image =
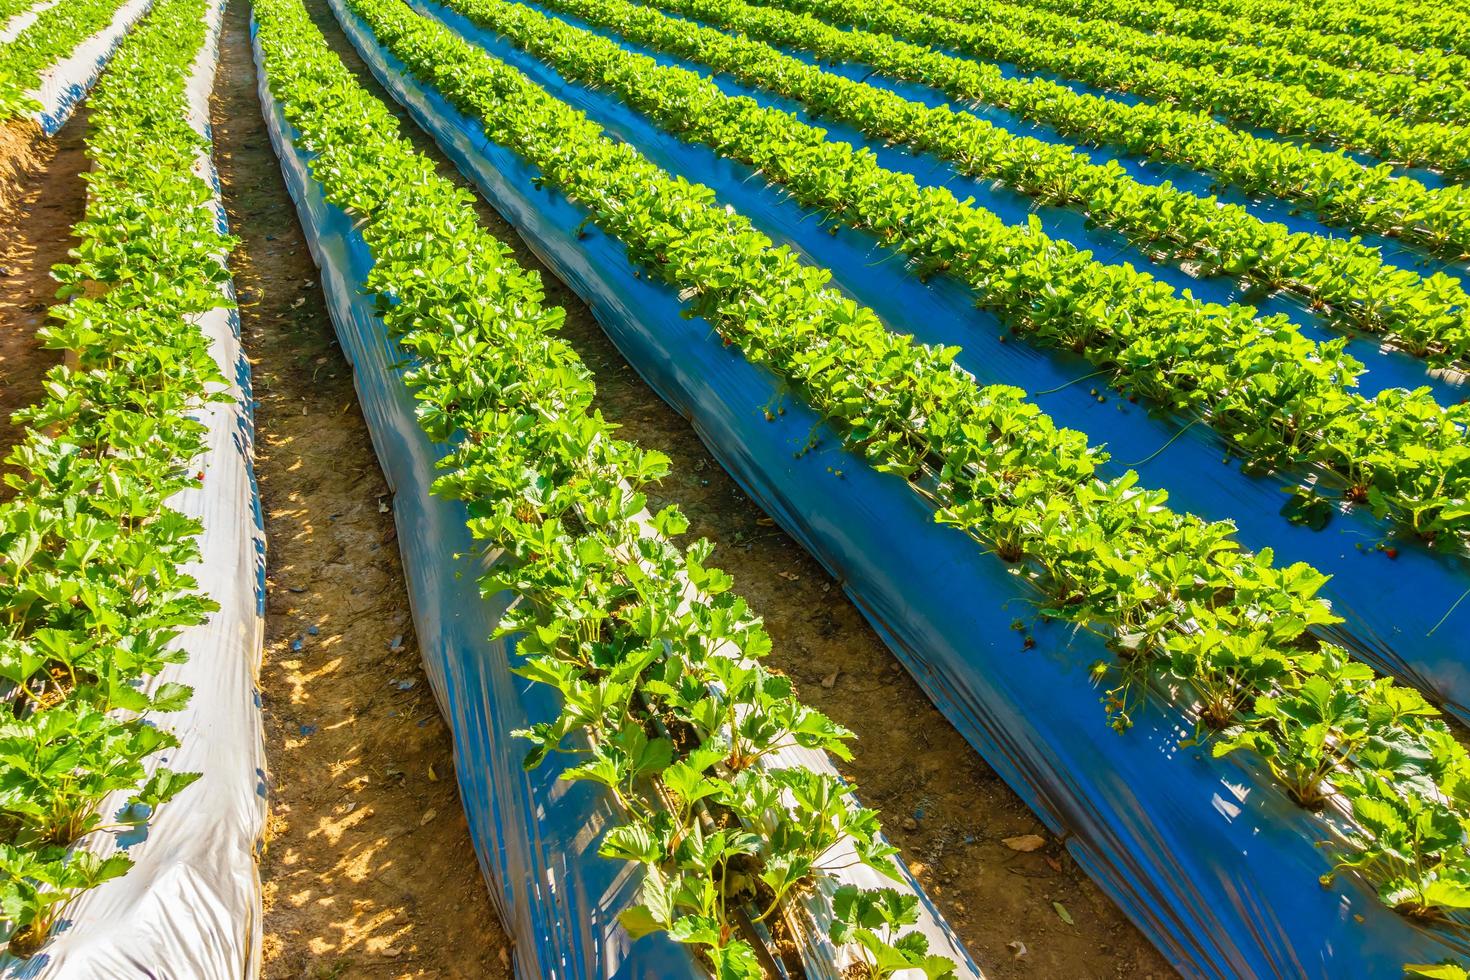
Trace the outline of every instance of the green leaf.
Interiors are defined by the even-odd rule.
[[[716,970],[719,980],[763,980],[765,975],[754,950],[750,945],[742,940],[734,940],[722,947],[716,947],[710,950],[710,955],[716,966]]]
[[[647,864],[653,864],[663,858],[661,850],[649,829],[641,823],[632,823],[618,826],[609,830],[599,848],[599,854],[604,857],[619,859]]]
[[[1424,889],[1424,899],[1427,904],[1437,907],[1449,909],[1470,908],[1470,882],[1442,880],[1431,881]]]
[[[184,684],[173,682],[167,682],[157,686],[153,694],[150,705],[150,710],[158,712],[173,712],[180,711],[187,707],[188,703],[192,696],[193,688]]]
[[[1415,963],[1405,964],[1404,969],[1408,975],[1426,978],[1430,980],[1470,980],[1470,973],[1463,967],[1455,963],[1448,962],[1437,964],[1429,964]]]
[[[180,792],[201,778],[203,774],[198,772],[179,772],[161,766],[130,801],[131,804],[145,806],[155,811],[164,803],[174,798]]]

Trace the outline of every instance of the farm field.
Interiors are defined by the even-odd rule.
[[[1470,977],[1470,151],[1470,7],[1410,0],[1106,0],[0,0],[0,408],[0,588],[8,623],[0,663],[0,972],[24,976],[333,977]]]

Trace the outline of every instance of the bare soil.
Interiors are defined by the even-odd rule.
[[[39,128],[30,119],[0,121],[0,219],[8,219],[9,212],[15,209],[17,199],[23,196],[31,174],[39,170],[50,156],[46,142]]]
[[[229,8],[213,102],[215,153],[233,232],[242,240],[230,263],[241,298],[242,330],[254,373],[258,451],[256,463],[268,538],[268,607],[261,683],[270,766],[268,843],[261,869],[265,888],[265,976],[285,980],[345,977],[487,978],[508,976],[508,943],[493,911],[468,834],[454,779],[451,743],[422,673],[383,479],[356,401],[350,370],[337,347],[312,262],[263,125],[247,28],[248,5],[236,0]]]
[[[85,185],[81,175],[88,167],[84,142],[88,127],[89,113],[83,105],[55,138],[46,141],[30,121],[0,123],[0,460],[5,457],[22,432],[8,423],[13,412],[39,400],[44,373],[61,360],[60,353],[40,347],[35,337],[58,288],[50,273],[52,266],[67,259],[67,252],[75,243],[70,230],[85,213]],[[0,496],[9,496],[8,489],[0,489]]]
[[[511,247],[521,265],[541,272],[549,302],[567,310],[565,336],[595,376],[602,413],[623,427],[621,435],[670,455],[673,475],[649,496],[653,508],[676,502],[691,520],[690,535],[707,537],[717,545],[716,561],[735,576],[737,589],[765,619],[776,646],[770,663],[796,680],[802,697],[859,734],[855,761],[841,767],[868,805],[879,809],[885,826],[925,888],[933,895],[971,952],[990,977],[1144,978],[1162,980],[1175,972],[1103,892],[1082,873],[1023,803],[934,708],[825,571],[734,485],[684,419],[650,391],[603,333],[584,304],[538,261],[510,225],[481,200],[478,207],[486,226]],[[307,0],[307,7],[343,61],[404,120],[404,133],[438,164],[441,173],[465,183],[426,137],[378,87],[336,25],[324,0]],[[1047,837],[1046,845],[1033,853],[1013,851],[1001,841],[1027,833]],[[1056,905],[1064,908],[1074,924],[1063,922]]]

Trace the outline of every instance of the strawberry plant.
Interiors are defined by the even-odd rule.
[[[465,192],[435,174],[433,164],[398,136],[395,119],[354,81],[295,0],[260,0],[255,9],[266,81],[329,200],[351,213],[375,259],[366,287],[410,365],[404,377],[419,402],[419,418],[429,439],[451,445],[433,492],[466,503],[473,535],[498,556],[479,583],[486,593],[508,591],[517,597],[499,628],[515,638],[515,673],[558,692],[559,715],[514,734],[528,742],[527,768],[564,756],[562,778],[601,786],[623,818],[600,841],[601,855],[641,866],[641,902],[619,914],[631,937],[660,931],[693,948],[716,976],[754,979],[776,971],[760,932],[793,916],[791,898],[842,872],[833,848],[848,844],[860,863],[892,879],[899,875],[873,811],[858,807],[836,776],[772,765],[775,750],[793,744],[847,756],[851,733],[798,701],[789,682],[760,663],[772,642],[700,540],[682,549],[670,541],[688,529],[676,507],[648,514],[643,488],[667,474],[668,459],[619,439],[595,409],[591,375],[557,333],[563,312],[543,306],[541,286],[479,222]],[[882,936],[852,940],[887,963],[925,946],[910,905]],[[935,978],[952,974],[953,962],[926,956],[924,965]]]
[[[1430,166],[1453,175],[1470,169],[1470,133],[1458,127],[1437,122],[1410,123],[1377,115],[1345,99],[1317,99],[1301,88],[1160,63],[1117,50],[1122,44],[1093,45],[1070,34],[1066,45],[1010,27],[991,17],[980,23],[963,23],[941,17],[939,12],[961,9],[963,0],[940,0],[915,11],[908,0],[864,0],[860,5],[845,5],[835,0],[780,0],[780,7],[811,12],[837,23],[879,30],[913,42],[938,46],[986,60],[1011,62],[1026,70],[1051,72],[1095,86],[1138,93],[1200,115],[1219,114],[1240,123],[1294,135],[1300,133],[1371,153],[1383,160],[1415,166]],[[1045,20],[1059,15],[1040,12],[1033,16]]]
[[[0,26],[15,16],[30,9],[34,4],[29,0],[0,0]]]
[[[203,0],[158,0],[150,16],[126,39],[90,99],[88,205],[69,264],[56,269],[63,299],[39,335],[46,346],[71,352],[72,361],[48,372],[45,399],[15,416],[29,427],[7,460],[12,497],[0,506],[0,605],[7,615],[0,639],[0,672],[12,693],[0,723],[0,934],[13,955],[30,955],[75,895],[126,872],[132,861],[122,852],[103,858],[85,849],[91,835],[140,826],[199,776],[151,764],[158,752],[178,744],[161,717],[186,705],[191,692],[179,683],[143,684],[183,654],[173,641],[215,608],[185,568],[199,559],[199,523],[170,508],[169,498],[196,484],[194,461],[204,449],[197,409],[226,383],[191,318],[227,302],[219,288],[229,274],[221,259],[232,240],[218,229],[212,189],[193,169],[208,143],[188,125],[185,84],[207,32]],[[109,18],[113,6],[82,3],[54,7],[56,37],[78,39],[96,29],[85,17]],[[120,813],[101,812],[106,796],[131,791]]]
[[[1332,3],[1303,7],[1284,0],[1201,0],[1199,7],[1239,18],[1253,18],[1267,23],[1296,26],[1321,32],[1374,37],[1405,48],[1440,48],[1463,55],[1470,54],[1470,30],[1461,11],[1453,7],[1437,8],[1403,0],[1386,0],[1372,4]]]
[[[835,895],[834,906],[837,918],[830,929],[833,942],[856,942],[863,948],[869,973],[876,980],[885,980],[901,971],[919,969],[930,979],[943,975],[948,961],[934,962],[935,958],[928,955],[927,941],[921,934],[910,934],[908,941],[894,942],[902,926],[915,921],[917,898],[911,895],[902,895],[890,889],[862,893],[851,886],[845,886]]]
[[[1156,103],[1127,103],[1081,93],[1043,78],[1007,77],[998,67],[857,27],[842,30],[811,15],[826,12],[838,17],[838,5],[822,0],[794,0],[777,8],[728,0],[719,8],[739,22],[710,18],[710,24],[735,28],[751,37],[813,52],[823,60],[861,62],[888,78],[931,86],[960,102],[982,102],[1001,107],[1086,144],[1115,146],[1148,159],[1177,163],[1204,172],[1248,194],[1267,194],[1303,205],[1326,220],[1362,232],[1396,236],[1453,258],[1470,252],[1470,190],[1455,184],[1432,190],[1419,181],[1395,175],[1387,163],[1370,168],[1341,153],[1262,138],[1232,128],[1203,115]],[[861,5],[847,4],[847,10],[861,10]]]
[[[1393,389],[1370,401],[1351,390],[1362,367],[1343,353],[1342,342],[1314,345],[1282,316],[1256,319],[1248,307],[1201,304],[1126,266],[1107,266],[1030,226],[1013,226],[941,188],[921,187],[911,176],[880,167],[874,158],[783,112],[724,94],[715,84],[686,69],[665,66],[554,18],[504,0],[450,0],[452,6],[549,62],[565,77],[613,90],[629,104],[681,139],[703,143],[786,186],[798,201],[875,234],[882,244],[905,253],[919,272],[945,270],[975,288],[979,304],[1008,317],[1014,329],[1041,345],[1078,352],[1128,387],[1176,412],[1204,417],[1253,462],[1266,465],[1324,463],[1351,489],[1366,478],[1367,502],[1378,515],[1407,525],[1427,540],[1442,538],[1453,548],[1470,528],[1470,511],[1458,503],[1470,492],[1470,448],[1464,437],[1470,409],[1440,407],[1427,388],[1412,392]]]
[[[1470,758],[1419,694],[1346,663],[1346,654],[1314,633],[1337,620],[1315,594],[1324,578],[1304,564],[1277,568],[1270,553],[1241,552],[1228,525],[1209,525],[1171,510],[1163,494],[1137,487],[1134,475],[1106,482],[1094,475],[1104,457],[1078,433],[1059,430],[1013,387],[981,387],[953,364],[954,350],[929,348],[887,331],[875,314],[827,287],[827,275],[773,244],[703,187],[672,177],[507,66],[396,0],[349,0],[350,7],[389,52],[536,169],[540,180],[576,201],[654,277],[687,295],[690,313],[707,319],[727,342],[773,373],[825,418],[855,455],[909,482],[936,505],[937,516],[995,550],[993,512],[1007,515],[1014,573],[1036,588],[1044,614],[1108,636],[1144,692],[1195,713],[1218,755],[1251,748],[1307,803],[1314,793],[1365,800],[1381,790],[1408,814],[1451,814],[1460,838],[1433,827],[1381,837],[1369,804],[1344,836],[1323,820],[1341,868],[1362,876],[1390,905],[1412,914],[1457,922],[1467,875],[1460,842],[1470,821],[1464,793]],[[662,680],[679,694],[674,720],[713,733],[723,711],[704,683],[678,687],[682,674]],[[1347,740],[1335,761],[1322,761],[1337,748],[1296,729],[1305,723],[1322,725]],[[637,740],[601,767],[611,781],[644,752]],[[633,835],[631,850],[652,859],[666,854],[655,835]],[[1321,680],[1335,680],[1358,705],[1321,701]],[[596,699],[624,703],[614,676],[597,675]],[[521,623],[534,643],[547,644],[569,634],[559,622],[543,636]],[[547,751],[561,751],[560,722],[536,738]],[[880,921],[865,912],[848,924],[883,938]],[[1231,638],[1230,643],[1170,644],[1195,632]],[[647,915],[659,922],[668,896],[659,890]],[[596,648],[564,660],[597,665]],[[721,935],[704,916],[696,924],[704,937]],[[505,506],[493,518],[497,526],[519,518]],[[1247,730],[1264,733],[1269,750],[1244,737]],[[697,779],[679,777],[695,796],[706,789]],[[727,743],[709,747],[711,759],[730,751]],[[743,854],[722,863],[721,881]],[[626,602],[642,619],[644,602]],[[700,909],[701,890],[685,896]]]
[[[1420,51],[1399,47],[1362,33],[1340,33],[1209,10],[1195,4],[1187,9],[1168,0],[1037,0],[1030,5],[1075,16],[1105,19],[1144,31],[1223,42],[1237,48],[1251,46],[1296,54],[1322,64],[1344,68],[1398,74],[1429,81],[1451,81],[1470,77],[1470,58],[1433,48]]]
[[[1404,73],[1352,71],[1275,46],[1257,47],[1144,31],[1111,21],[1064,15],[1053,7],[1044,12],[1010,3],[982,3],[978,0],[949,1],[928,11],[971,24],[993,17],[1034,37],[1073,37],[1171,65],[1222,72],[1240,79],[1267,79],[1280,84],[1279,93],[1286,101],[1306,101],[1293,95],[1296,86],[1315,96],[1351,101],[1383,115],[1396,116],[1411,122],[1465,123],[1470,112],[1470,99],[1452,79],[1420,79]]]
[[[1371,110],[1375,117],[1396,116],[1410,124],[1435,124],[1446,127],[1465,123],[1470,97],[1455,85],[1424,83],[1405,75],[1341,71],[1273,48],[1243,48],[1144,32],[1106,21],[1077,19],[1048,10],[1032,10],[1012,3],[975,0],[948,0],[922,5],[903,0],[906,6],[969,25],[992,24],[1027,41],[1029,53],[1038,41],[1078,43],[1080,49],[1070,63],[1097,62],[1097,47],[1131,57],[1115,59],[1107,71],[1114,79],[1126,77],[1128,84],[1188,91],[1189,97],[1169,100],[1185,105],[1210,93],[1228,97],[1250,92],[1248,107],[1232,106],[1225,115],[1245,112],[1253,117],[1279,120],[1275,128],[1295,135],[1299,121],[1310,118],[1312,125],[1375,126],[1361,109]],[[1213,79],[1201,88],[1201,78]]]
[[[1284,226],[1258,220],[1245,208],[1128,178],[1116,165],[1095,165],[1077,151],[1030,137],[1013,135],[983,119],[943,106],[932,108],[804,63],[757,41],[660,15],[657,11],[622,1],[551,0],[542,5],[575,16],[591,25],[610,28],[630,41],[729,73],[742,82],[801,102],[811,114],[839,119],[876,140],[907,145],[950,161],[958,171],[977,178],[996,179],[1047,204],[1080,206],[1091,221],[1122,233],[1141,246],[1206,273],[1251,277],[1264,289],[1290,289],[1314,303],[1328,320],[1387,336],[1406,349],[1439,360],[1464,360],[1470,351],[1470,296],[1443,272],[1426,277],[1384,264],[1376,251],[1360,244],[1307,233],[1289,233]],[[798,40],[777,21],[767,22],[738,0],[659,0],[658,7],[725,27],[737,27],[784,45]]]

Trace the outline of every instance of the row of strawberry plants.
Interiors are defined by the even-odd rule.
[[[561,715],[520,734],[534,743],[526,764],[537,765],[553,753],[570,753],[575,763],[562,778],[597,782],[616,800],[624,821],[605,835],[601,853],[643,866],[643,904],[621,915],[634,937],[659,929],[704,951],[721,977],[761,977],[761,955],[738,928],[740,909],[755,907],[759,923],[830,872],[824,857],[840,839],[851,839],[865,865],[898,877],[874,811],[851,808],[836,776],[758,764],[785,742],[847,755],[848,732],[796,700],[789,682],[758,663],[771,641],[723,572],[707,565],[711,546],[700,540],[681,550],[667,540],[688,526],[675,506],[659,512],[648,535],[642,488],[667,474],[667,458],[616,438],[596,410],[592,379],[571,348],[556,337],[563,311],[545,307],[539,277],[518,267],[508,249],[480,224],[465,192],[435,174],[433,164],[399,136],[392,116],[354,80],[329,49],[298,0],[259,0],[255,7],[267,81],[327,197],[354,218],[375,259],[368,282],[388,329],[411,358],[406,380],[420,403],[419,418],[430,439],[454,444],[433,492],[470,505],[472,534],[502,557],[480,583],[487,592],[509,591],[520,598],[500,627],[518,636],[519,673],[560,693]],[[897,934],[917,916],[917,897],[886,890],[844,893],[835,939],[872,929],[871,909],[887,911],[895,939],[868,947],[880,961],[947,975],[955,964],[926,954],[922,933]]]
[[[1425,82],[1403,75],[1345,70],[1274,48],[1245,47],[1141,31],[1105,20],[1084,19],[993,0],[940,0],[923,6],[923,11],[972,24],[993,22],[1041,39],[1068,44],[1083,43],[1162,62],[1234,76],[1240,84],[1257,84],[1261,98],[1289,99],[1307,103],[1306,95],[1338,99],[1361,105],[1377,113],[1401,117],[1410,122],[1464,123],[1470,119],[1470,98],[1463,81]],[[1171,84],[1188,83],[1188,78],[1172,78]]]
[[[1237,18],[1298,27],[1325,33],[1372,37],[1397,46],[1415,49],[1437,49],[1470,56],[1470,20],[1453,7],[1435,6],[1416,0],[1391,0],[1378,4],[1362,4],[1349,2],[1302,5],[1289,0],[1193,0],[1197,7]]]
[[[1470,405],[1441,409],[1427,388],[1412,392],[1394,388],[1370,401],[1352,390],[1362,366],[1343,353],[1343,340],[1317,346],[1282,315],[1257,320],[1250,307],[1203,304],[1128,266],[1102,264],[1065,242],[1052,240],[1034,225],[1014,226],[940,187],[921,187],[912,176],[883,168],[870,153],[859,152],[784,112],[726,95],[713,83],[684,68],[659,66],[653,59],[526,7],[504,0],[451,0],[449,5],[543,59],[567,78],[606,88],[683,140],[703,143],[786,186],[799,202],[877,236],[881,243],[907,255],[919,276],[945,271],[974,288],[979,305],[998,311],[1015,330],[1044,346],[1076,351],[1113,376],[1116,385],[1179,412],[1199,415],[1234,441],[1243,455],[1261,464],[1322,462],[1337,473],[1348,497],[1429,539],[1455,548],[1470,529],[1470,446],[1466,439]]]
[[[1429,81],[1460,81],[1470,80],[1470,58],[1438,50],[1420,51],[1408,50],[1365,36],[1353,34],[1333,34],[1251,18],[1238,18],[1192,6],[1186,7],[1167,0],[1033,0],[1030,6],[1085,18],[1104,19],[1146,31],[1227,43],[1233,45],[1272,48],[1343,68],[1398,74]]]
[[[7,624],[0,640],[0,675],[11,690],[0,726],[0,902],[10,953],[25,956],[36,948],[67,903],[80,892],[126,872],[132,861],[121,852],[102,859],[85,847],[88,836],[147,824],[156,809],[199,776],[150,765],[150,757],[179,743],[154,716],[183,708],[192,692],[178,683],[140,684],[183,656],[173,641],[216,608],[184,568],[199,558],[199,523],[170,508],[168,498],[200,481],[193,464],[205,448],[196,410],[226,383],[192,317],[223,305],[230,239],[218,229],[212,189],[193,169],[207,143],[187,122],[186,80],[206,38],[205,0],[159,0],[153,12],[126,41],[90,99],[88,202],[71,263],[55,269],[63,297],[39,335],[45,347],[69,352],[69,363],[48,373],[44,400],[15,416],[28,430],[7,461],[11,498],[0,506],[1,599]],[[133,790],[122,817],[98,812],[110,792]]]
[[[18,118],[41,109],[40,104],[28,93],[39,85],[42,72],[70,53],[80,43],[104,28],[112,19],[123,0],[66,0],[48,9],[13,41],[0,47],[0,119]]]
[[[41,0],[0,0],[0,28],[11,18],[35,6]]]
[[[1343,224],[1359,232],[1392,235],[1438,251],[1470,254],[1470,188],[1455,186],[1431,190],[1418,181],[1394,176],[1388,164],[1368,168],[1344,155],[1255,137],[1196,114],[1150,104],[1133,105],[1076,92],[1046,79],[1007,78],[996,66],[956,57],[883,34],[836,28],[806,13],[730,0],[715,23],[773,43],[807,50],[826,60],[861,62],[887,77],[932,86],[956,99],[978,101],[1002,107],[1080,141],[1115,146],[1137,154],[1198,169],[1249,194],[1265,194],[1300,203],[1330,221]],[[844,3],[806,0],[803,7],[819,13],[861,8],[862,0]]]
[[[1186,261],[1202,275],[1248,276],[1267,290],[1286,288],[1305,297],[1331,320],[1390,337],[1403,348],[1443,363],[1470,357],[1470,298],[1456,280],[1440,273],[1425,278],[1409,270],[1387,267],[1373,248],[1309,233],[1291,233],[1280,224],[1263,222],[1238,205],[1225,205],[1165,185],[1150,185],[1133,180],[1115,166],[1097,165],[1071,148],[1011,133],[971,114],[924,105],[820,69],[783,54],[764,43],[665,16],[623,0],[543,0],[541,5],[613,30],[634,43],[685,58],[802,103],[812,115],[834,118],[857,128],[872,139],[904,144],[950,161],[958,171],[977,178],[995,179],[1048,205],[1079,205],[1091,220],[1176,261]],[[738,23],[740,13],[730,0],[656,0],[660,8],[716,24]]]
[[[983,60],[1010,62],[1026,70],[1052,72],[1093,86],[1140,94],[1182,111],[1223,116],[1236,122],[1294,136],[1303,135],[1371,153],[1383,160],[1413,166],[1430,166],[1452,175],[1470,170],[1470,129],[1433,122],[1415,123],[1379,116],[1350,101],[1314,97],[1303,88],[1163,63],[1118,51],[1114,45],[1093,44],[1069,37],[1064,43],[990,19],[975,23],[963,23],[940,16],[939,12],[963,8],[946,0],[867,0],[855,5],[834,0],[772,0],[787,9],[814,11],[836,23],[881,31],[917,43],[945,47]],[[1042,19],[1062,16],[1041,10],[1032,16]]]
[[[1241,553],[1227,523],[1208,524],[1170,510],[1162,493],[1139,488],[1134,473],[1106,482],[1095,475],[1105,457],[1076,432],[1059,430],[1014,387],[981,387],[953,364],[955,350],[927,347],[889,332],[874,313],[826,286],[830,276],[774,244],[705,188],[668,174],[503,63],[396,0],[348,0],[348,5],[404,68],[482,124],[486,133],[537,169],[539,182],[568,196],[655,278],[686,296],[690,313],[708,320],[726,342],[780,378],[842,434],[846,446],[876,469],[909,480],[936,504],[939,520],[970,534],[1039,590],[1044,613],[1112,638],[1119,661],[1098,674],[1122,673],[1108,699],[1117,729],[1127,730],[1135,697],[1154,679],[1160,692],[1193,700],[1201,725],[1222,731],[1214,751],[1253,750],[1303,806],[1320,806],[1329,795],[1348,799],[1357,821],[1351,835],[1337,841],[1340,866],[1364,874],[1390,906],[1430,916],[1470,905],[1470,859],[1464,836],[1470,825],[1470,758],[1418,694],[1379,677],[1312,632],[1336,619],[1315,596],[1324,577],[1302,564],[1276,569],[1270,554]]]

